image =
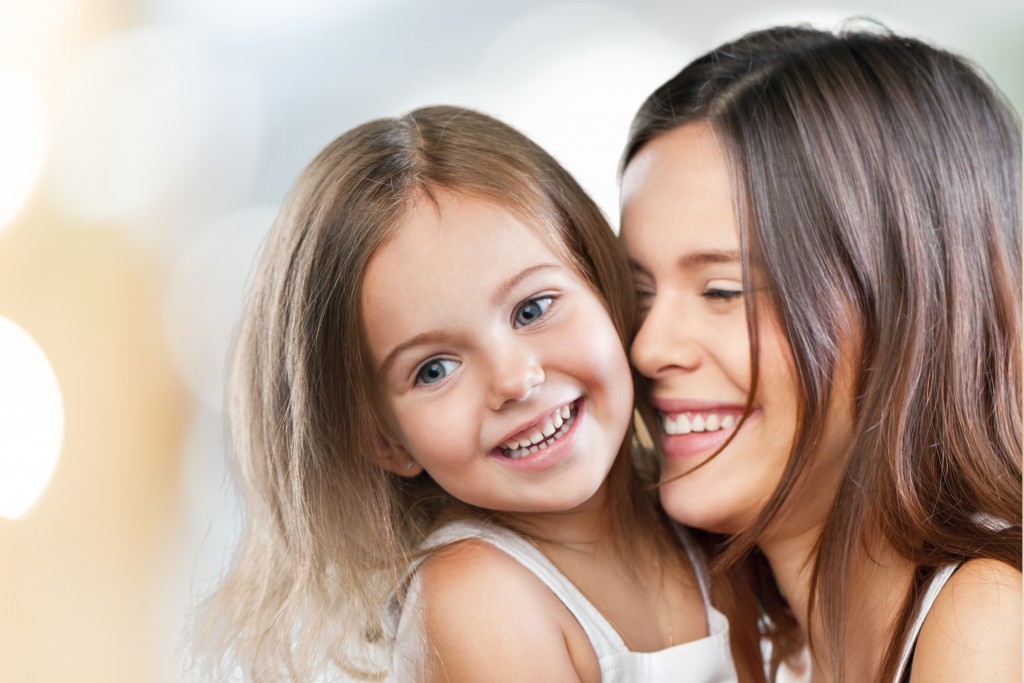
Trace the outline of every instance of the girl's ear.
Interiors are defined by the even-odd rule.
[[[424,469],[398,441],[380,432],[378,436],[378,453],[377,462],[383,468],[400,476],[409,478],[418,476]]]

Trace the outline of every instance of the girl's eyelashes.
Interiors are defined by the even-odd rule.
[[[446,378],[459,367],[460,362],[452,359],[438,358],[432,358],[422,364],[417,370],[415,374],[415,385],[432,385],[438,383]]]
[[[545,315],[554,301],[554,296],[550,295],[543,295],[526,300],[515,309],[513,320],[513,324],[516,328],[528,326],[534,323]]]

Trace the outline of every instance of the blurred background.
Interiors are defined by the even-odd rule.
[[[464,104],[492,113],[531,135],[569,168],[617,225],[616,163],[631,116],[646,94],[698,54],[747,30],[795,20],[831,28],[849,16],[868,16],[971,57],[988,72],[1020,111],[1024,98],[1024,4],[1017,0],[765,3],[755,0],[703,3],[668,0],[612,0],[584,2],[433,0],[0,0],[0,682],[194,682],[187,657],[189,612],[226,568],[239,527],[239,501],[226,475],[221,398],[224,358],[254,256],[288,188],[303,166],[329,141],[353,125],[429,103]]]

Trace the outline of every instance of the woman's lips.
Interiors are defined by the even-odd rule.
[[[744,407],[740,405],[726,405],[704,401],[687,401],[660,399],[655,399],[654,406],[658,411],[662,450],[667,458],[687,458],[699,455],[709,455],[722,447],[735,432],[742,416]],[[753,416],[752,412],[747,418],[748,422]]]

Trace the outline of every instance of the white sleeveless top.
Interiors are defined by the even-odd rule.
[[[940,592],[959,565],[951,564],[939,569],[932,578],[921,601],[920,607],[913,623],[908,633],[903,647],[900,662],[892,683],[900,683],[905,680],[909,680],[909,665],[923,624]]]
[[[697,575],[706,610],[709,636],[654,652],[631,652],[614,628],[566,577],[535,547],[519,535],[502,527],[472,522],[455,522],[432,533],[423,546],[428,549],[464,539],[479,539],[500,549],[535,574],[559,599],[574,616],[586,633],[596,654],[604,683],[689,681],[696,683],[730,683],[738,680],[729,648],[728,622],[724,615],[712,606],[709,599],[707,570],[701,553],[683,529],[676,528]],[[409,616],[417,609],[417,578],[415,565],[409,569],[412,575],[404,592],[404,605],[396,595],[386,611],[384,629],[393,646],[392,665],[389,680],[395,683],[408,683],[416,680],[416,668],[423,639],[418,620]]]

